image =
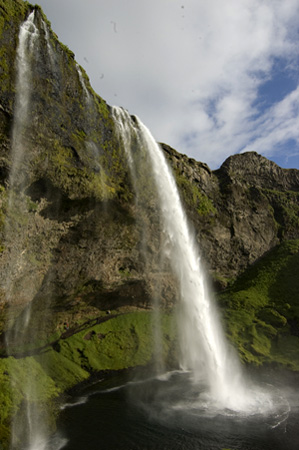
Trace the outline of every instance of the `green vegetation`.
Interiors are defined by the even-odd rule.
[[[54,141],[52,150],[47,157],[44,153],[43,158],[47,158],[48,164],[48,176],[54,183],[62,188],[64,193],[71,198],[82,197],[93,197],[99,200],[106,200],[113,197],[115,194],[116,188],[110,184],[109,179],[103,169],[98,172],[93,171],[82,164],[76,164],[72,150],[69,148],[61,146],[58,141]]]
[[[153,319],[153,313],[148,311],[138,311],[106,318],[103,322],[89,327],[73,335],[71,329],[68,337],[61,338],[52,346],[48,347],[38,355],[16,359],[12,357],[0,359],[0,442],[5,443],[9,435],[9,419],[24,405],[24,401],[43,403],[52,401],[65,391],[80,382],[87,379],[92,373],[104,370],[116,370],[145,365],[151,362],[154,354]],[[163,313],[161,323],[163,339],[162,352],[165,358],[170,355],[175,337],[175,329],[172,322],[172,316]],[[29,399],[26,389],[28,381],[35,386]]]
[[[47,403],[52,399],[56,398],[59,394],[59,390],[56,386],[54,381],[48,376],[37,362],[31,357],[21,359],[9,358],[0,359],[0,407],[1,411],[0,420],[0,444],[4,449],[9,438],[10,430],[10,418],[15,415],[25,402],[33,402],[41,405]],[[34,387],[28,398],[29,393],[26,388],[30,382]]]
[[[122,314],[83,330],[63,340],[59,341],[57,345],[41,354],[35,358],[45,369],[60,389],[64,390],[86,378],[93,372],[107,369],[116,370],[148,364],[152,360],[154,349],[154,344],[152,316],[151,312],[133,312],[128,314]],[[174,331],[171,326],[172,316],[162,315],[163,341],[163,350],[165,358],[170,350],[170,345],[174,338]]]
[[[4,249],[4,243],[3,245],[4,239],[5,218],[7,207],[7,193],[6,189],[2,186],[0,186],[0,253],[2,253]]]
[[[30,5],[28,2],[9,0],[0,0],[0,90],[5,96],[12,109],[13,97],[12,98],[13,87],[12,82],[13,84],[15,78],[14,73],[15,67],[11,62],[15,60],[16,45],[9,45],[7,43],[16,42],[18,34],[20,22],[22,22],[29,10]]]
[[[299,370],[299,306],[298,302],[299,282],[298,274],[299,268],[299,240],[285,242],[271,251],[263,258],[253,266],[248,269],[231,287],[219,295],[220,304],[223,308],[228,334],[232,341],[236,346],[244,362],[260,365],[266,363],[272,363],[283,364],[293,370]]]
[[[41,32],[41,60],[39,64],[46,76],[41,77],[39,73],[32,73],[32,85],[35,92],[35,101],[32,105],[32,113],[36,116],[43,117],[36,128],[33,124],[31,130],[34,140],[28,135],[26,144],[28,148],[27,157],[22,163],[22,171],[28,175],[27,179],[41,177],[48,178],[66,194],[72,198],[92,197],[100,201],[117,198],[128,201],[131,197],[127,184],[123,181],[127,175],[127,165],[125,157],[114,132],[114,126],[109,107],[103,99],[94,93],[90,85],[89,80],[83,68],[80,69],[93,101],[88,104],[79,79],[74,55],[69,49],[59,42],[57,36],[52,32],[49,22],[39,6],[35,6],[38,11],[37,21],[43,20],[48,24],[50,44],[57,57],[55,68],[48,57],[48,45]],[[20,25],[33,7],[28,2],[8,0],[0,0],[0,92],[3,103],[10,112],[13,108],[15,89],[15,65],[10,62],[15,61],[18,36]],[[59,75],[59,87],[55,81],[56,77],[47,75],[54,72]],[[2,136],[7,139],[9,123]],[[48,105],[47,114],[44,114],[44,105]],[[89,148],[91,142],[95,145]]]
[[[195,209],[200,216],[216,215],[216,209],[211,201],[205,194],[200,191],[199,187],[195,184],[190,182],[186,177],[182,175],[177,171],[175,174],[177,184],[182,195],[184,201],[190,208]]]
[[[1,11],[0,22],[0,39],[4,30],[8,28],[7,20],[10,19],[19,20],[21,15],[24,17],[30,6],[29,2],[21,0],[0,0],[0,7]]]
[[[280,228],[283,235],[288,233],[291,229],[295,229],[299,227],[299,192],[287,191],[283,192],[269,189],[265,189],[264,194],[268,199],[270,203],[274,206],[276,211],[275,218]]]

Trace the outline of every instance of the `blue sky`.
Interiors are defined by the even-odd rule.
[[[84,67],[96,92],[104,98],[108,104],[122,106],[140,117],[158,141],[167,143],[179,151],[206,163],[213,169],[217,169],[229,155],[245,151],[256,151],[286,168],[299,168],[299,0],[97,0],[39,0],[60,40],[73,50],[80,65]]]
[[[273,62],[270,74],[270,78],[265,80],[260,86],[258,92],[258,101],[260,102],[261,106],[265,108],[271,106],[272,103],[281,101],[288,93],[296,89],[298,85],[299,81],[299,75],[298,68],[295,71],[292,66],[288,67],[288,60],[283,58],[279,58]]]

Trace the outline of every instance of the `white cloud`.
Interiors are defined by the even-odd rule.
[[[60,38],[74,51],[79,62],[86,70],[96,91],[110,104],[119,104],[140,117],[151,130],[156,139],[170,144],[180,151],[216,167],[220,165],[226,157],[245,148],[253,148],[272,157],[279,144],[291,137],[298,140],[295,130],[297,124],[295,112],[297,95],[295,91],[278,104],[264,111],[257,102],[259,88],[264,81],[271,78],[275,60],[283,57],[286,69],[295,71],[298,67],[298,47],[299,0],[125,0],[87,0],[40,0]]]
[[[297,89],[292,92],[281,101],[270,108],[255,123],[256,127],[252,134],[254,141],[246,146],[243,151],[253,151],[262,152],[263,154],[272,156],[275,152],[277,146],[291,139],[297,141],[299,144],[299,86]]]

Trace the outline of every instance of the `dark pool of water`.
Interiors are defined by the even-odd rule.
[[[193,385],[188,374],[173,373],[161,379],[151,379],[126,383],[120,378],[100,383],[86,390],[80,397],[73,399],[72,403],[65,405],[58,422],[58,430],[53,447],[68,450],[219,450],[225,449],[238,450],[299,450],[299,397],[295,390],[264,384],[257,393],[260,403],[256,412],[234,412],[202,400],[203,387]],[[270,392],[272,406],[266,405],[263,411],[263,396],[265,391]]]

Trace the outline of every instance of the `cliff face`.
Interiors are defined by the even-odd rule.
[[[117,135],[110,107],[92,90],[84,70],[78,67],[71,52],[57,40],[41,10],[35,7],[35,21],[39,36],[37,45],[33,56],[29,118],[22,133],[26,157],[20,161],[13,203],[9,200],[8,185],[12,169],[13,133],[16,110],[16,53],[20,25],[34,8],[27,3],[10,0],[1,2],[1,32],[0,36],[1,60],[0,111],[1,119],[0,149],[2,218],[1,223],[2,305],[6,304],[7,291],[6,280],[10,279],[10,302],[15,303],[17,312],[31,301],[40,309],[50,296],[57,310],[67,310],[70,321],[102,309],[123,306],[149,306],[157,284],[165,305],[173,305],[176,297],[176,286],[166,264],[161,274],[160,259],[161,228],[154,190],[140,168],[138,182],[146,194],[136,202],[134,185],[125,154]],[[272,248],[284,240],[298,238],[299,175],[297,170],[285,170],[255,153],[231,156],[217,171],[212,171],[204,164],[195,161],[162,144],[166,156],[174,171],[184,204],[200,245],[202,256],[218,288],[222,288]],[[140,149],[139,159],[143,165],[145,156]],[[53,320],[57,325],[60,321],[59,313]]]
[[[285,240],[298,238],[299,228],[299,171],[295,169],[282,169],[273,162],[253,152],[230,156],[217,171],[212,171],[205,165],[178,153],[169,147],[163,144],[164,149],[177,177],[177,182],[182,191],[182,198],[196,231],[202,254],[214,279],[223,288],[229,280],[236,277],[275,246]]]
[[[136,306],[146,307],[150,304],[157,276],[165,304],[174,303],[175,287],[171,274],[166,270],[165,275],[159,272],[160,226],[153,186],[141,172],[138,183],[147,188],[143,200],[144,205],[136,203],[132,179],[123,147],[116,131],[110,107],[93,92],[84,70],[77,65],[71,51],[58,42],[41,10],[23,1],[1,1],[1,24],[0,45],[2,58],[1,75],[5,81],[0,87],[1,133],[0,137],[1,193],[1,302],[4,313],[8,304],[14,305],[7,316],[2,315],[2,323],[7,329],[13,319],[31,302],[38,316],[50,307],[52,320],[47,321],[43,334],[52,333],[67,320],[71,323],[96,314],[101,310],[117,307]],[[34,32],[37,36],[34,49],[30,54],[30,82],[27,88],[30,105],[19,133],[14,138],[17,119],[18,95],[18,37],[21,24],[31,11],[35,11]],[[17,146],[22,148],[23,156],[13,157]]]

